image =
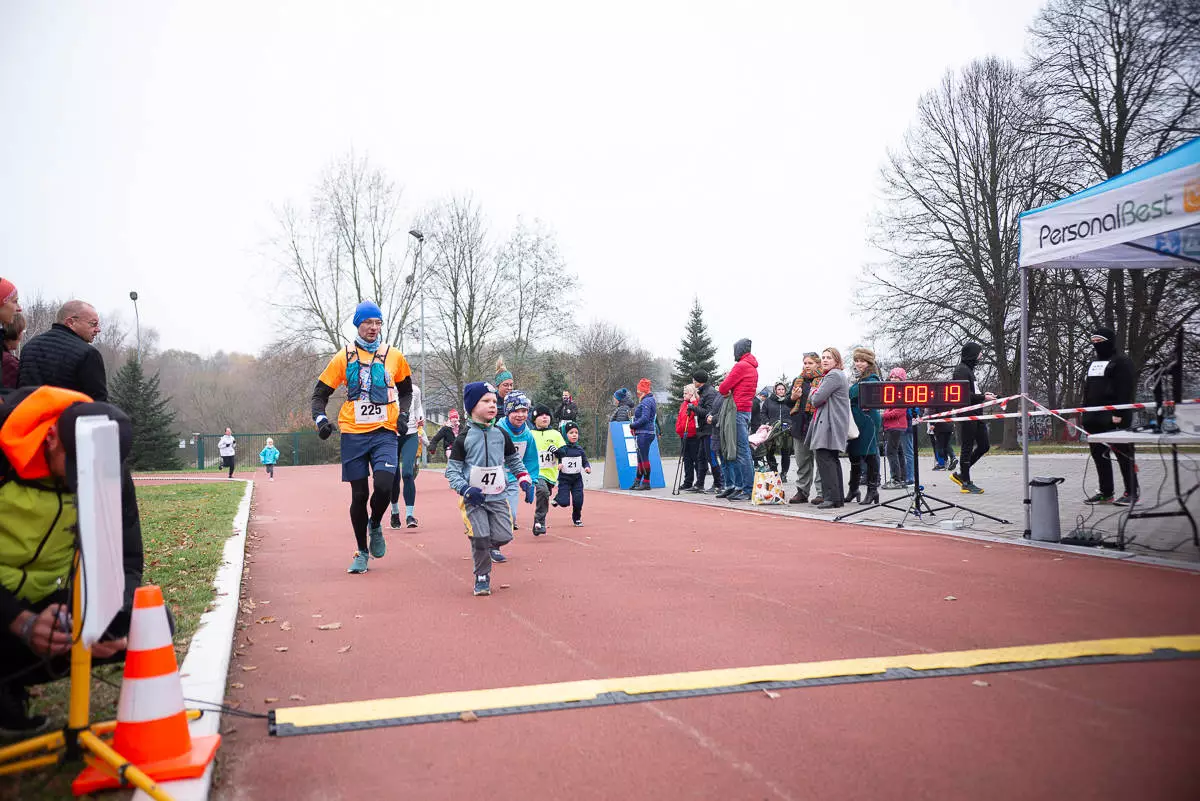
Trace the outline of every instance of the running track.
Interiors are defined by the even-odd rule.
[[[439,473],[419,477],[418,530],[388,531],[389,554],[362,577],[344,573],[354,549],[346,512],[349,494],[332,467],[278,469],[274,484],[258,476],[243,596],[254,599],[231,671],[229,697],[248,710],[605,677],[1118,637],[1200,633],[1200,575],[1030,548],[698,507],[618,494],[588,493],[582,529],[573,529],[564,510],[551,509],[551,533],[535,540],[528,532],[532,508],[524,506],[509,563],[494,567],[492,598],[472,598],[469,552],[454,499]],[[280,739],[267,736],[265,722],[229,718],[215,799],[413,799],[929,799],[1196,798],[1200,780],[1200,661],[1091,666],[790,690],[775,698],[751,693]],[[320,632],[315,625],[332,621],[343,628]]]

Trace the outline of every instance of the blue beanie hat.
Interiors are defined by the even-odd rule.
[[[382,320],[382,312],[379,306],[372,301],[364,300],[357,305],[355,311],[353,319],[353,323],[356,327],[362,324],[365,320],[374,318]]]
[[[621,402],[625,401],[629,395],[629,390],[626,388],[619,388],[613,395],[614,400]]]
[[[474,382],[467,384],[464,388],[463,397],[466,414],[469,416],[475,407],[485,394],[490,393],[496,393],[496,388],[491,384],[487,382]]]

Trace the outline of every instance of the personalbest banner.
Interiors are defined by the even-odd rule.
[[[1070,260],[1083,254],[1150,238],[1145,242],[1138,242],[1136,248],[1177,256],[1189,250],[1193,236],[1155,237],[1160,234],[1197,225],[1200,221],[1200,163],[1192,163],[1181,168],[1076,199],[1068,199],[1021,216],[1020,266],[1025,267]],[[1107,252],[1100,260],[1119,261],[1122,254]]]

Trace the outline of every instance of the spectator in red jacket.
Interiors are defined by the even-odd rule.
[[[733,501],[750,500],[753,481],[753,471],[749,439],[749,426],[753,402],[758,382],[758,362],[751,352],[752,343],[750,339],[740,339],[734,345],[735,364],[717,390],[722,394],[732,399],[737,410],[737,461],[729,465],[734,478],[727,480],[727,489],[718,496]]]
[[[891,474],[890,480],[883,485],[883,489],[901,489],[912,481],[907,472],[904,443],[909,439],[909,411],[906,407],[883,410],[882,418],[885,441],[885,450]],[[889,372],[888,381],[907,381],[907,373],[903,367],[895,367]]]
[[[698,402],[694,385],[689,383],[683,387],[682,400],[677,415],[675,428],[682,441],[682,457],[684,472],[684,478],[677,489],[681,491],[693,488],[698,462],[700,440],[698,436],[696,416],[698,408]]]

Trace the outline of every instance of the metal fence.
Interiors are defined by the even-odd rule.
[[[278,464],[286,466],[314,465],[340,463],[340,452],[339,437],[334,436],[322,441],[315,431],[299,432],[263,433],[233,433],[237,441],[236,464],[243,467],[254,467],[260,464],[259,454],[265,446],[268,437],[273,439],[276,448],[280,453]],[[205,434],[194,437],[194,464],[198,470],[219,468],[221,461],[217,444],[221,434]]]

